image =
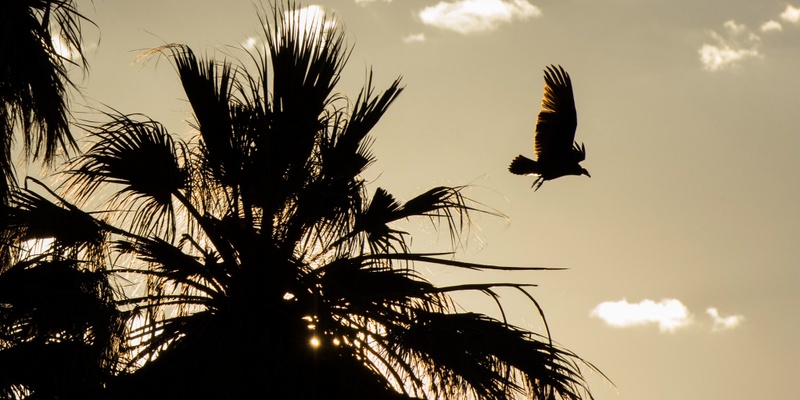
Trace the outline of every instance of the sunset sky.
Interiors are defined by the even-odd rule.
[[[338,89],[354,99],[372,67],[379,90],[401,75],[406,89],[373,132],[376,161],[366,178],[403,200],[437,185],[472,185],[464,194],[506,217],[477,216],[457,259],[502,265],[559,267],[568,271],[471,274],[449,269],[420,267],[429,279],[442,284],[475,280],[537,283],[532,292],[543,308],[555,340],[599,367],[616,386],[587,371],[596,400],[800,399],[800,88],[800,1],[748,0],[393,0],[322,0],[302,3],[309,11],[337,17],[353,50]],[[73,103],[145,114],[162,122],[176,135],[189,134],[189,109],[175,72],[166,60],[134,61],[144,50],[167,43],[186,43],[198,53],[244,58],[243,49],[263,45],[256,4],[249,0],[78,0],[79,10],[98,25],[84,24],[90,73],[80,81],[85,93]],[[545,65],[561,64],[572,76],[579,123],[576,139],[585,144],[591,178],[570,176],[545,183],[536,193],[530,188],[534,178],[508,174],[507,164],[519,153],[533,158],[533,130],[541,102]],[[543,328],[535,308],[520,293],[501,292],[511,321],[540,333]],[[449,236],[423,223],[403,226],[415,233],[412,250],[448,250]],[[463,308],[498,315],[492,300],[480,296],[460,296]],[[79,114],[78,118],[99,119],[97,114]]]

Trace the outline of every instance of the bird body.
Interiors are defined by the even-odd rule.
[[[514,174],[523,175],[537,175],[532,187],[537,191],[544,181],[568,175],[585,175],[590,176],[587,170],[581,167],[580,163],[585,159],[585,146],[577,143],[574,139],[577,126],[577,118],[572,88],[571,79],[564,69],[560,66],[556,67],[551,65],[545,69],[545,81],[544,96],[542,102],[542,110],[538,115],[534,140],[534,151],[537,157],[535,161],[522,155],[517,156],[509,166],[509,171]]]

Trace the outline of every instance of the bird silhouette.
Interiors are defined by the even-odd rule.
[[[521,175],[536,175],[537,177],[532,186],[535,191],[546,181],[568,175],[585,175],[590,177],[589,172],[578,164],[585,159],[585,147],[582,142],[579,146],[574,138],[577,126],[577,118],[570,76],[560,65],[557,67],[552,65],[547,67],[544,72],[545,87],[541,110],[537,119],[534,140],[534,151],[537,158],[535,161],[522,155],[517,156],[509,166],[509,171],[514,174]]]

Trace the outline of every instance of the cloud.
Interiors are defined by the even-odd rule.
[[[440,28],[466,34],[484,32],[495,30],[502,24],[509,23],[515,20],[524,20],[542,15],[541,10],[526,0],[457,0],[455,1],[443,1],[433,6],[425,8],[418,14],[423,23]]]
[[[782,25],[778,22],[774,20],[770,20],[761,25],[760,29],[762,32],[775,31],[782,31],[783,29]]]
[[[711,44],[705,43],[699,50],[700,60],[705,70],[714,72],[735,66],[745,59],[763,57],[759,52],[758,47],[760,43],[760,37],[751,31],[743,24],[737,24],[735,21],[731,20],[724,23],[725,32],[725,36],[713,31],[710,32],[712,38],[716,44]]]
[[[297,32],[301,43],[310,42],[312,49],[314,49],[320,44],[325,45],[326,35],[332,30],[336,28],[337,22],[335,17],[328,15],[323,7],[316,5],[313,5],[284,12],[276,31],[282,32],[288,29],[290,23]],[[247,51],[264,51],[266,45],[263,38],[255,36],[248,36],[239,42],[240,46]],[[265,28],[271,29],[267,25]]]
[[[747,32],[747,27],[743,24],[738,24],[733,20],[728,20],[730,21],[726,21],[723,25],[728,31],[734,35],[736,35]]]
[[[315,35],[320,35],[329,30],[333,29],[336,24],[335,19],[326,16],[325,9],[317,5],[313,5],[290,11],[284,12],[284,21],[294,21],[298,27],[302,27],[304,33]]]
[[[410,34],[404,37],[403,38],[403,42],[406,43],[418,43],[425,42],[426,40],[424,33],[419,33],[415,34]]]
[[[672,332],[690,325],[693,321],[693,317],[686,306],[676,299],[664,299],[659,302],[644,300],[637,303],[630,303],[625,299],[615,302],[604,302],[598,305],[592,310],[590,315],[601,319],[609,325],[615,327],[623,327],[656,324],[661,332]]]
[[[359,0],[355,0],[355,3],[363,5],[367,5],[367,4],[375,2],[379,0]],[[391,0],[380,0],[387,3],[393,1]]]
[[[733,315],[725,317],[721,317],[716,308],[710,307],[706,311],[709,316],[711,316],[713,323],[712,331],[717,331],[733,329],[739,326],[743,322],[744,318],[742,315]]]
[[[787,5],[786,9],[780,16],[783,20],[789,22],[797,24],[800,23],[800,8],[791,5]]]
[[[317,46],[316,39],[323,40],[327,32],[335,28],[337,22],[334,18],[326,16],[325,9],[317,5],[313,5],[290,11],[284,12],[284,30],[290,20],[295,24],[294,26],[300,28],[299,34],[301,43],[305,42],[312,38],[312,46]]]

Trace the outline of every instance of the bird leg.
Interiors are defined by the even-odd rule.
[[[531,187],[534,188],[534,191],[538,191],[538,190],[542,185],[544,181],[543,177],[540,175],[539,174]]]

